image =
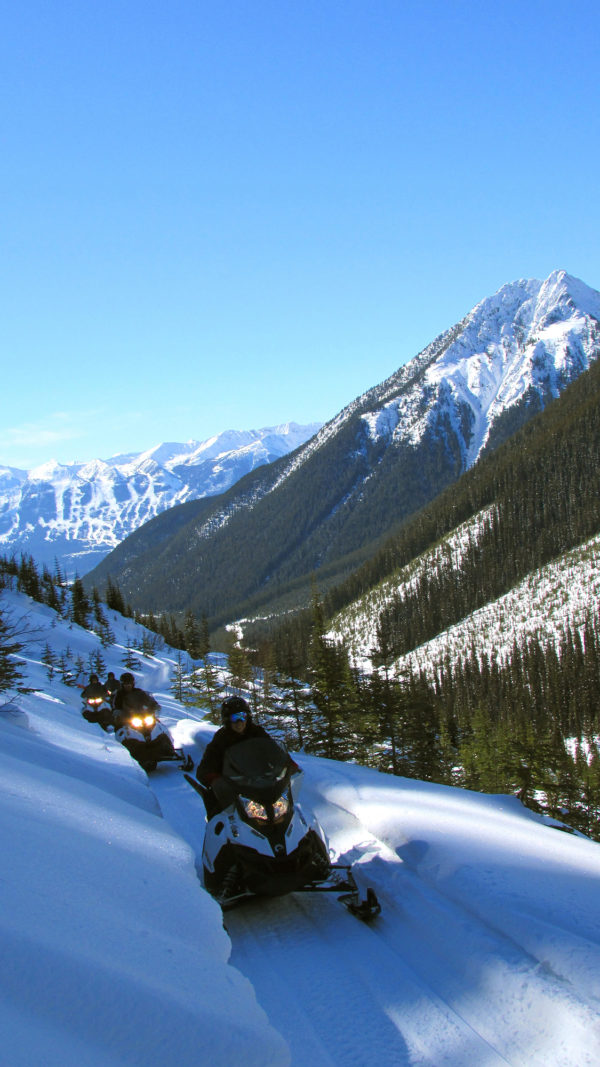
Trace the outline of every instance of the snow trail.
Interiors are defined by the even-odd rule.
[[[382,915],[368,926],[350,915],[332,894],[295,894],[282,898],[250,901],[224,915],[232,945],[231,963],[250,980],[272,1024],[288,1040],[294,1067],[357,1067],[367,1063],[419,1064],[424,1067],[582,1067],[599,1063],[594,1048],[600,1048],[600,1022],[597,1013],[598,945],[593,929],[579,934],[536,916],[515,916],[509,902],[497,911],[486,896],[478,903],[479,890],[475,876],[469,886],[469,867],[464,863],[464,847],[454,863],[441,855],[431,867],[432,843],[407,836],[412,821],[412,794],[417,791],[424,812],[423,784],[391,780],[391,794],[397,798],[400,784],[406,787],[407,833],[402,833],[402,807],[387,808],[380,790],[376,804],[362,786],[369,771],[330,761],[299,757],[306,771],[301,802],[306,815],[314,813],[325,829],[337,863],[352,863],[362,893],[370,884],[380,898]],[[197,851],[205,824],[201,799],[189,789],[189,797],[174,778],[151,776],[164,815]],[[484,825],[487,818],[497,834],[524,826],[527,832],[535,829],[519,805],[513,810],[510,799],[480,797]],[[448,817],[460,830],[461,790]],[[207,727],[192,726],[189,734],[198,737],[197,755]],[[506,810],[498,810],[497,800],[507,799]]]

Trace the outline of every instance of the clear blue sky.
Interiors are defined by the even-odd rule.
[[[100,3],[27,0],[4,6],[0,44],[1,355],[0,463],[28,468],[54,457],[63,462],[146,448],[165,440],[204,439],[221,430],[328,419],[363,391],[384,379],[503,283],[563,268],[600,290],[599,176],[600,172],[599,5],[596,0],[505,0],[501,3],[394,0],[104,0]]]

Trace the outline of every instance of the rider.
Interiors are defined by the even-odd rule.
[[[120,687],[120,682],[116,678],[113,671],[109,671],[106,680],[104,684],[109,696],[109,698],[112,704],[117,693]]]
[[[223,764],[226,751],[232,746],[250,738],[269,738],[270,736],[264,728],[253,722],[251,710],[246,700],[238,696],[230,696],[223,701],[221,709],[221,717],[223,724],[206,747],[201,761],[195,775],[205,790],[203,794],[209,819],[231,803],[233,795],[230,785],[222,775]],[[289,760],[292,771],[300,769],[290,756]]]
[[[112,727],[111,713],[108,706],[109,702],[109,695],[105,686],[99,682],[98,674],[92,673],[87,686],[83,688],[81,696],[84,702],[83,717],[89,722],[99,724],[105,731]],[[87,703],[93,700],[94,704]]]
[[[125,672],[120,676],[121,688],[117,691],[114,701],[114,715],[115,727],[119,728],[133,713],[147,711],[157,715],[160,708],[158,702],[147,692],[135,686],[134,676],[130,672]]]
[[[107,688],[100,682],[97,674],[91,673],[89,679],[89,683],[82,691],[81,698],[85,701],[91,698],[95,698],[100,697],[104,700],[108,700],[108,696],[109,696]]]

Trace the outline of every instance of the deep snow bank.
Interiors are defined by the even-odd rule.
[[[120,745],[80,719],[79,712],[55,697],[38,694],[19,699],[21,712],[0,712],[0,848],[3,859],[0,883],[0,1021],[3,1063],[14,1067],[41,1062],[52,1065],[179,1064],[279,1066],[290,1062],[284,1040],[271,1028],[248,980],[228,964],[231,945],[222,925],[220,909],[201,888],[195,873],[193,852],[165,823],[143,774]]]

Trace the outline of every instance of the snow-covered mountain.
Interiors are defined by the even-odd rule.
[[[496,294],[480,302],[461,322],[437,338],[419,356],[378,387],[359,398],[332,423],[323,429],[311,448],[358,408],[372,441],[418,446],[428,433],[445,436],[450,450],[458,449],[462,470],[471,467],[486,446],[509,434],[534,410],[541,410],[600,355],[600,294],[564,271],[554,271],[545,281],[521,280],[503,286]]]
[[[332,895],[296,895],[257,902],[228,913],[225,930],[219,906],[205,892],[195,870],[204,832],[203,804],[175,766],[162,766],[148,778],[115,739],[81,719],[78,690],[49,675],[42,661],[46,649],[74,664],[100,654],[115,673],[143,628],[110,612],[115,643],[103,649],[98,637],[16,592],[3,590],[0,607],[6,618],[30,631],[22,656],[29,692],[0,707],[0,846],[6,859],[0,880],[0,974],[3,1063],[10,1067],[85,1065],[92,1067],[211,1063],[212,1067],[332,1067],[424,1064],[435,1067],[593,1067],[598,1064],[600,976],[600,845],[580,835],[557,832],[556,821],[524,809],[515,797],[478,794],[447,786],[384,775],[363,767],[296,754],[304,772],[302,802],[305,813],[319,818],[337,861],[352,864],[359,884],[373,886],[382,904],[382,916],[368,927],[351,916]],[[198,709],[182,707],[170,693],[177,653],[165,648],[139,657],[138,679],[158,697],[176,743],[198,759],[214,730]]]
[[[560,270],[544,281],[517,281],[503,287],[381,384],[357,398],[292,455],[257,472],[251,483],[233,488],[210,509],[171,513],[150,531],[140,530],[119,547],[92,575],[99,588],[109,572],[130,599],[143,610],[194,611],[228,621],[251,610],[278,611],[292,582],[298,600],[309,598],[312,575],[326,569],[328,583],[372,555],[374,546],[456,481],[486,449],[490,451],[541,410],[595,361],[600,353],[600,294]],[[188,581],[191,567],[196,581]]]
[[[30,471],[0,467],[0,551],[29,551],[38,561],[52,564],[56,558],[68,572],[86,573],[134,530],[159,513],[177,504],[224,492],[248,472],[294,451],[319,429],[320,423],[305,426],[289,423],[277,426],[247,431],[226,431],[203,442],[163,443],[145,452],[114,456],[109,459],[63,465],[51,461]]]

